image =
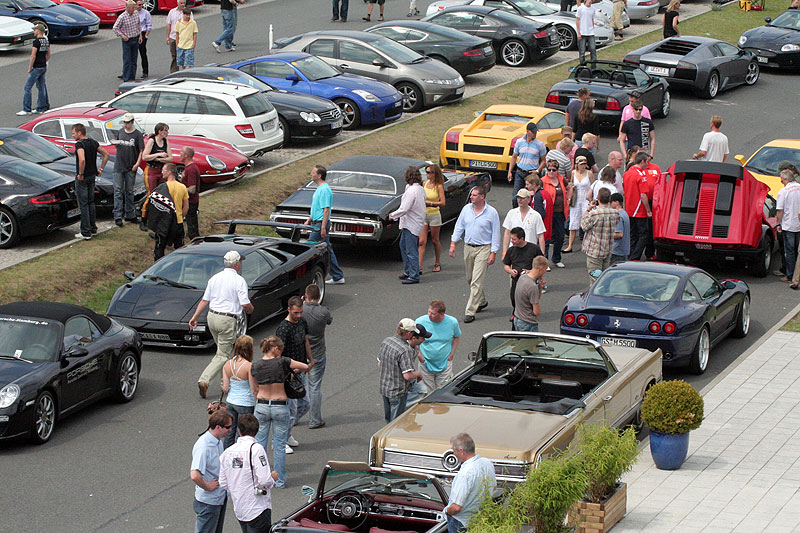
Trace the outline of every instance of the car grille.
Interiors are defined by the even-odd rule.
[[[695,224],[687,222],[678,222],[677,233],[683,235],[693,235],[694,225]]]
[[[384,450],[383,466],[395,466],[415,471],[423,470],[436,472],[442,475],[452,476],[461,466],[452,451],[446,452],[444,457],[423,455],[389,450]],[[496,475],[519,480],[525,478],[530,467],[529,463],[516,461],[505,463],[492,461]],[[445,468],[444,462],[448,463],[449,468]]]
[[[385,113],[385,117],[388,118],[396,116],[401,114],[402,112],[402,106],[392,106],[391,108],[387,109]]]
[[[712,228],[711,238],[728,238],[728,226],[714,225]]]
[[[710,231],[713,218],[715,199],[715,191],[708,189],[701,189],[698,204],[698,213],[697,220],[696,235],[704,236],[708,236]]]
[[[391,451],[388,450],[384,452],[384,464],[390,464],[394,466],[401,466],[419,469],[434,470],[444,472],[448,472],[444,468],[440,457],[431,456],[415,455]]]
[[[699,46],[699,43],[691,42],[678,39],[669,39],[663,42],[653,51],[674,55],[685,56]]]
[[[483,154],[504,155],[504,148],[502,147],[486,146],[470,144],[464,144],[464,152],[479,153]]]
[[[333,120],[337,119],[342,115],[340,110],[337,106],[336,108],[326,111],[319,113],[320,118],[324,120],[332,119]]]

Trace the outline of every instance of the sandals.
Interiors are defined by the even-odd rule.
[[[441,265],[437,263],[435,263],[432,272],[440,272],[441,270]]]

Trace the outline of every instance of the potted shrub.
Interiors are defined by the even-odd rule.
[[[602,425],[580,425],[578,429],[578,435],[572,446],[578,454],[588,478],[588,484],[585,497],[573,507],[570,513],[570,522],[576,524],[578,533],[608,532],[626,514],[626,485],[620,482],[622,475],[630,470],[636,461],[639,452],[635,429],[630,427],[621,432],[615,428]]]
[[[665,470],[674,470],[680,468],[687,456],[689,440],[689,432],[699,427],[703,420],[703,399],[694,388],[683,380],[662,381],[648,389],[642,404],[642,420],[650,429],[650,450],[657,468]]]

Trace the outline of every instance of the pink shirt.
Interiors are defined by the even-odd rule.
[[[622,111],[621,120],[620,124],[624,123],[627,120],[633,118],[633,110],[632,106],[628,103]],[[648,109],[647,106],[643,106],[642,112],[642,116],[646,118],[650,119],[652,118]]]
[[[265,450],[252,436],[242,436],[220,456],[219,486],[228,491],[233,501],[235,514],[238,520],[246,522],[256,519],[265,509],[271,509],[271,495],[269,490],[274,486],[274,482]],[[256,486],[266,489],[267,495],[255,495],[254,490],[254,480]]]

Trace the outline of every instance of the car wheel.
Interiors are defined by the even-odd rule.
[[[765,277],[769,274],[772,260],[772,242],[770,238],[765,235],[761,244],[761,251],[751,265],[752,272],[757,277]]]
[[[422,110],[424,103],[424,98],[421,90],[414,84],[404,82],[396,85],[396,89],[403,96],[403,112],[418,112]]]
[[[662,99],[662,103],[658,114],[660,117],[665,118],[669,115],[671,108],[671,94],[669,89],[665,89]]]
[[[129,352],[122,353],[122,355],[117,367],[116,378],[116,386],[115,397],[120,402],[128,402],[132,400],[138,388],[139,376],[139,365],[135,356]]]
[[[248,313],[243,312],[237,320],[236,328],[236,332],[237,338],[241,336],[246,334],[249,326],[248,319]]]
[[[322,303],[325,293],[325,275],[324,270],[320,267],[316,267],[312,274],[312,283],[318,287],[320,291],[320,296],[319,303]]]
[[[16,244],[20,236],[20,228],[12,211],[4,207],[0,207],[0,249],[10,248]]]
[[[143,8],[151,14],[157,11],[158,4],[157,0],[143,0]]]
[[[34,18],[29,21],[34,25],[39,24],[44,26],[44,30],[43,32],[45,37],[49,37],[49,27],[47,23],[43,20],[38,18]]]
[[[338,98],[333,100],[334,103],[338,105],[342,113],[343,121],[343,129],[346,130],[354,129],[360,125],[360,111],[357,105],[351,100],[343,98]]]
[[[560,40],[560,50],[565,51],[572,50],[577,48],[577,35],[574,29],[566,25],[559,25],[556,27]]]
[[[524,43],[515,39],[507,40],[501,47],[500,54],[501,59],[506,65],[515,67],[525,65],[528,61],[528,50]]]
[[[716,71],[712,71],[708,79],[706,86],[701,95],[702,97],[707,99],[711,99],[715,98],[718,93],[720,80],[719,75]]]
[[[754,85],[758,81],[760,73],[760,68],[757,62],[751,62],[748,66],[747,73],[745,79],[747,85]]]
[[[642,417],[641,409],[642,403],[640,402],[633,419],[632,424],[637,434],[644,430],[645,424]],[[645,396],[647,392],[655,383],[654,381],[650,381],[645,388]],[[644,399],[644,396],[641,398]]]
[[[749,294],[746,294],[740,307],[735,328],[731,334],[733,337],[740,338],[745,338],[749,331],[750,321],[750,298]]]
[[[707,326],[704,326],[701,331],[696,345],[694,350],[690,357],[689,368],[690,372],[697,375],[703,374],[706,370],[708,363],[710,352],[710,334]]]
[[[286,146],[290,143],[291,139],[290,129],[288,123],[283,117],[279,117],[280,128],[282,129],[283,133],[283,145]]]
[[[34,418],[31,430],[31,440],[37,444],[42,444],[47,442],[51,437],[55,427],[56,419],[56,404],[52,393],[48,391],[43,391],[36,399],[34,411]]]

